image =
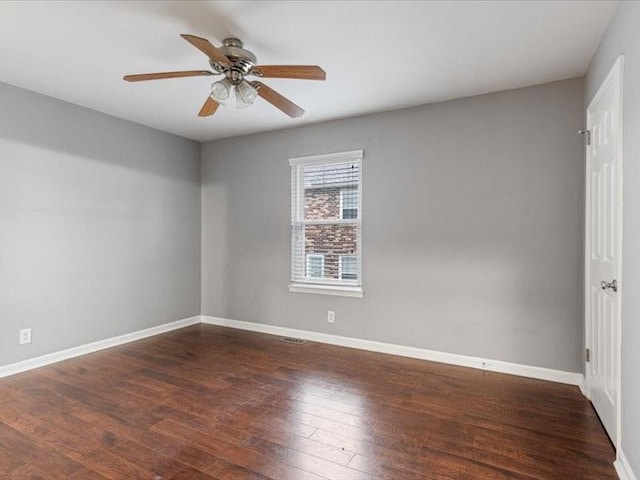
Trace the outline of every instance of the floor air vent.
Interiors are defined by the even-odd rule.
[[[280,341],[291,344],[297,345],[301,345],[305,343],[306,343],[306,341],[301,339],[289,337],[282,337],[280,340]]]

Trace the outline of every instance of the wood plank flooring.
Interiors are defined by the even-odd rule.
[[[199,325],[0,380],[0,479],[144,479],[157,480],[180,479],[392,480],[585,479],[617,479],[613,469],[614,452],[593,410],[576,387],[314,343],[290,345],[276,337],[204,325]]]

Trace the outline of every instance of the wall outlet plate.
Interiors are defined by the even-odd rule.
[[[24,329],[20,330],[19,335],[19,343],[20,345],[29,344],[32,342],[32,333],[31,328],[26,328],[28,329]]]
[[[329,310],[327,315],[327,319],[328,323],[335,323],[335,311]]]

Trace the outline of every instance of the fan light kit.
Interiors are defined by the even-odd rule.
[[[236,108],[245,108],[253,104],[255,99],[259,96],[292,118],[299,117],[304,114],[304,110],[260,81],[247,81],[245,77],[251,75],[264,78],[280,78],[314,80],[326,80],[326,74],[319,66],[285,65],[257,65],[256,55],[243,48],[243,43],[237,38],[226,38],[218,49],[206,39],[182,33],[183,38],[208,56],[210,65],[213,71],[199,70],[127,75],[123,79],[130,82],[162,79],[201,76],[223,75],[224,79],[212,83],[210,95],[205,102],[198,115],[204,117],[213,115],[221,104],[225,104],[234,93]]]

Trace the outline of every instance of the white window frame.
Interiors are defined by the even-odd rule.
[[[323,294],[356,297],[363,298],[362,279],[362,265],[363,261],[362,244],[362,170],[363,150],[352,151],[293,158],[289,159],[292,173],[292,195],[296,196],[296,200],[292,207],[292,229],[309,224],[316,223],[320,224],[325,223],[333,224],[337,223],[358,225],[356,240],[357,244],[356,251],[359,252],[360,260],[358,263],[357,280],[351,281],[312,278],[308,279],[295,278],[296,264],[296,246],[292,233],[291,258],[291,277],[292,281],[289,287],[289,292]],[[340,194],[340,212],[339,219],[335,221],[320,220],[316,221],[304,220],[304,180],[303,167],[317,165],[336,164],[351,162],[358,164],[358,198],[356,207],[358,214],[356,219],[342,219],[342,194]]]
[[[340,188],[339,193],[339,217],[341,220],[344,219],[343,213],[344,211],[344,193],[345,193],[351,189],[345,188]],[[351,209],[355,209],[356,211],[356,218],[358,218],[360,214],[359,208],[357,204],[355,207],[348,207]]]
[[[338,258],[338,276],[341,280],[342,278],[343,273],[347,273],[351,274],[354,272],[344,272],[343,269],[343,261],[345,257],[354,258],[356,259],[356,265],[357,263],[357,255],[347,254],[340,254]],[[357,268],[355,273],[357,277],[358,274],[357,270]]]
[[[307,253],[305,260],[305,277],[311,279],[320,278],[324,277],[325,267],[325,255],[320,253]],[[309,276],[309,263],[312,258],[320,258],[320,277]]]

